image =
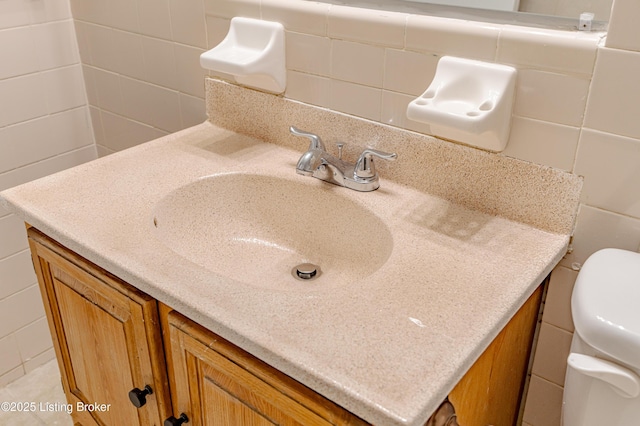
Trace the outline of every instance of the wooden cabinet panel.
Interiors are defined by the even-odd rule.
[[[250,426],[267,426],[275,424],[266,417],[261,414],[261,410],[255,410],[216,383],[209,380],[209,375],[204,371],[202,393],[202,402],[205,407],[214,407],[216,409],[204,410],[203,415],[203,424],[212,424],[227,425],[235,423]],[[292,419],[288,418],[286,424],[293,424]],[[270,414],[277,414],[272,409]],[[210,373],[215,374],[215,370]]]
[[[83,425],[160,425],[169,408],[168,389],[156,300],[143,294],[50,240],[31,228],[29,232],[31,248],[62,375],[63,386],[69,402],[73,404],[74,421]],[[133,406],[127,394],[135,387],[141,388],[150,385],[154,393],[147,397],[147,403],[139,409]]]
[[[449,398],[455,407],[459,424],[465,426],[516,426],[526,378],[527,371],[544,288],[543,284],[530,297],[450,393]]]
[[[121,367],[129,364],[127,349],[127,336],[131,331],[129,318],[124,322],[91,302],[65,284],[61,281],[54,279],[54,287],[59,305],[63,330],[67,344],[66,349],[72,369],[67,374],[72,392],[80,401],[106,403],[111,405],[103,412],[96,412],[95,416],[106,424],[136,424],[138,415],[137,410],[128,399],[128,391],[134,387],[130,369]],[[52,266],[54,274],[66,279],[64,272]]]
[[[368,424],[347,411],[219,337],[173,311],[167,317],[171,351],[169,372],[173,371],[172,389],[175,415],[185,412],[194,426],[227,425],[239,426],[286,425],[294,426],[363,425]]]

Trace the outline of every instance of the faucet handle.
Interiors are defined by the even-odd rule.
[[[316,149],[320,149],[325,152],[325,148],[323,143],[319,136],[315,134],[299,129],[293,126],[290,126],[289,130],[292,135],[297,136],[307,137],[310,141],[309,150]]]
[[[373,156],[383,159],[391,161],[395,160],[397,157],[397,153],[389,153],[373,149],[367,148],[361,154],[356,163],[354,171],[355,177],[365,179],[374,177],[376,174]]]

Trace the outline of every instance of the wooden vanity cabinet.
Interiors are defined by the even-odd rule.
[[[73,420],[76,425],[125,426],[163,425],[165,420],[173,416],[176,422],[184,412],[188,419],[187,426],[202,425],[256,426],[261,425],[367,425],[363,420],[193,322],[57,243],[33,228],[28,228],[29,242],[62,377],[62,383],[68,402],[73,404]],[[146,396],[146,404],[137,409],[129,399],[129,392],[135,388],[141,391],[150,386],[153,393]],[[77,410],[79,406],[89,409]]]
[[[168,331],[170,369],[174,412],[187,414],[190,423],[194,426],[219,425],[242,425],[251,426],[274,425],[291,426],[368,425],[364,421],[301,384],[223,339],[189,320],[175,311],[170,311],[167,316],[161,315]]]
[[[172,417],[175,425],[179,425],[182,413],[188,418],[187,426],[232,425],[260,426],[265,425],[368,425],[363,420],[296,381],[74,253],[33,228],[28,228],[29,242],[68,402],[73,404],[73,419],[76,425],[127,426],[163,425],[165,420]],[[520,310],[449,395],[462,426],[515,426],[542,294],[540,288]],[[129,393],[135,389],[142,392],[148,385],[152,390],[139,409],[130,400]]]
[[[62,377],[62,383],[68,402],[73,405],[73,418],[76,425],[90,425],[139,426],[161,425],[171,410],[163,348],[156,301],[53,241],[31,227],[28,232],[31,251]],[[147,402],[138,409],[129,399],[129,392],[135,389],[143,391],[148,385],[153,393],[145,398]]]

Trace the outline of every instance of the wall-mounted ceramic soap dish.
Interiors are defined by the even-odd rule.
[[[434,135],[492,151],[502,151],[506,146],[510,130],[511,116],[515,89],[516,69],[510,66],[445,56],[439,60],[434,79],[424,93],[410,103],[407,109],[407,117],[412,120],[429,124]]]
[[[239,84],[275,93],[282,93],[286,87],[285,49],[284,28],[280,23],[240,17],[236,17],[231,20],[228,34],[219,45],[201,55],[200,62],[203,68],[232,75]]]

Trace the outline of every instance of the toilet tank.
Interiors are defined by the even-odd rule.
[[[619,249],[604,249],[593,254],[584,264],[578,276],[572,295],[572,313],[575,329],[566,372],[563,402],[563,426],[640,426],[640,325],[640,254]]]
[[[573,291],[571,303],[572,316],[576,331],[584,342],[633,369],[640,370],[640,253],[625,250],[608,248],[596,252],[589,257],[580,270]]]
[[[640,396],[632,397],[625,395],[606,381],[586,374],[579,369],[571,366],[571,361],[567,367],[563,399],[562,426],[638,426],[640,422]],[[574,333],[570,357],[578,354],[588,356],[604,362],[610,362],[614,367],[636,373],[607,360],[608,356],[596,350],[585,343],[578,334]]]

